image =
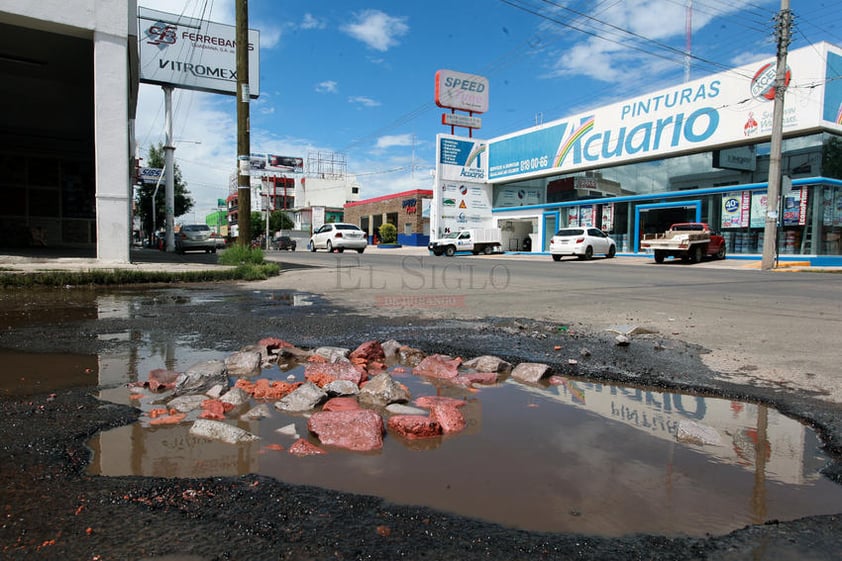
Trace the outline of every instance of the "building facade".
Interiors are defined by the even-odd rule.
[[[558,228],[577,225],[596,226],[616,238],[619,251],[638,254],[643,234],[665,230],[674,222],[705,221],[726,237],[729,256],[756,256],[763,253],[763,232],[767,215],[778,217],[777,254],[817,264],[842,264],[842,87],[842,48],[824,43],[790,52],[785,99],[781,169],[784,178],[781,201],[767,202],[775,61],[770,59],[485,141],[440,138],[440,163],[437,193],[440,203],[434,205],[434,228],[442,229],[474,222],[502,230],[505,249],[518,250],[526,236],[532,238],[531,252],[547,252],[549,240]]]
[[[402,245],[417,246],[426,246],[429,242],[430,234],[429,211],[429,204],[433,196],[433,190],[416,189],[379,197],[349,203],[344,206],[344,221],[349,223],[356,224],[368,234],[370,243],[374,243],[376,234],[383,223],[390,223],[396,227],[398,236],[397,242]]]
[[[99,261],[128,262],[131,242],[131,209],[134,162],[133,127],[138,88],[137,59],[136,1],[132,0],[99,1],[95,0],[5,0],[0,6],[0,79],[8,86],[0,90],[4,118],[0,134],[0,187],[4,203],[0,212],[0,244],[7,246],[63,246],[95,249]]]

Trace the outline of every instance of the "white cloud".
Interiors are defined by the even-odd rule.
[[[271,49],[278,45],[283,35],[282,29],[276,26],[264,23],[259,25],[256,27],[259,31],[260,35],[260,45],[261,49]]]
[[[189,0],[181,2],[174,2],[171,0],[138,0],[137,4],[140,6],[172,14],[184,15],[185,17],[198,18],[208,21],[230,25],[234,24],[236,11],[234,0],[217,0],[211,4],[211,9],[206,12],[207,2],[196,0]]]
[[[401,135],[388,135],[378,138],[375,148],[382,149],[398,146],[398,147],[411,146],[413,143],[413,135],[409,134],[405,134]]]
[[[666,2],[662,0],[629,0],[611,4],[607,7],[589,14],[590,18],[581,16],[571,21],[571,26],[586,32],[579,34],[567,27],[542,25],[544,33],[559,33],[568,42],[559,49],[549,75],[555,77],[585,76],[608,83],[623,83],[640,76],[656,77],[662,72],[677,68],[683,61],[681,52],[683,48],[686,22],[686,8],[683,2]],[[715,19],[726,17],[750,4],[749,0],[732,0],[715,13],[699,10],[693,11],[692,24],[695,33]],[[567,12],[559,11],[559,17],[567,16]],[[664,48],[658,44],[669,45],[674,49]]]
[[[407,17],[394,17],[378,10],[366,10],[354,15],[355,22],[342,26],[342,31],[363,42],[371,48],[383,52],[399,44],[398,39],[409,32],[409,27],[406,23]]]
[[[338,84],[336,81],[328,80],[320,83],[316,85],[315,91],[319,93],[338,93]]]
[[[349,103],[366,107],[376,107],[382,105],[379,101],[363,96],[353,96],[348,98]]]
[[[326,28],[326,23],[309,13],[306,13],[303,18],[300,24],[300,28],[305,30],[316,29],[322,29]]]

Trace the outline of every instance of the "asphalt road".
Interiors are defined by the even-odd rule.
[[[475,319],[492,316],[528,318],[597,331],[635,329],[702,346],[704,363],[719,374],[719,378],[730,383],[757,384],[786,391],[805,392],[832,403],[842,404],[837,348],[842,330],[842,273],[764,271],[746,268],[746,262],[731,260],[690,265],[679,262],[658,265],[642,257],[553,262],[548,256],[479,256],[435,257],[418,250],[400,252],[372,251],[360,255],[353,253],[268,252],[268,258],[295,266],[262,286],[320,292],[335,302],[373,315],[457,319]]]

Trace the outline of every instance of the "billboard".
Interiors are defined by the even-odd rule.
[[[487,111],[489,103],[489,84],[487,78],[476,75],[463,73],[450,70],[439,70],[435,76],[435,103],[440,107],[467,111],[475,113],[483,113]]]
[[[445,135],[437,135],[437,184],[434,190],[431,217],[431,235],[436,238],[453,231],[466,228],[493,228],[491,196],[491,185],[485,181],[485,161],[486,143],[482,140]]]
[[[769,141],[772,132],[774,57],[766,60],[651,93],[490,140],[488,144],[488,177],[490,181],[565,173],[745,144]],[[785,135],[815,130],[841,128],[836,119],[842,120],[842,88],[827,76],[838,76],[842,68],[842,56],[828,43],[821,44],[789,52],[787,74],[788,82],[783,129]]]
[[[249,157],[249,165],[250,175],[275,175],[293,173],[303,173],[304,169],[304,163],[303,158],[283,156],[273,154],[253,153]]]
[[[143,8],[138,8],[138,36],[140,63],[139,80],[143,83],[166,85],[192,90],[237,95],[236,27]],[[249,96],[256,99],[259,95],[259,31],[248,30],[249,47]]]

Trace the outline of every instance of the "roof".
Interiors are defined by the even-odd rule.
[[[396,199],[406,198],[414,196],[416,197],[433,196],[433,190],[415,189],[373,198],[350,202],[346,203],[345,208],[349,207],[380,202]]]

